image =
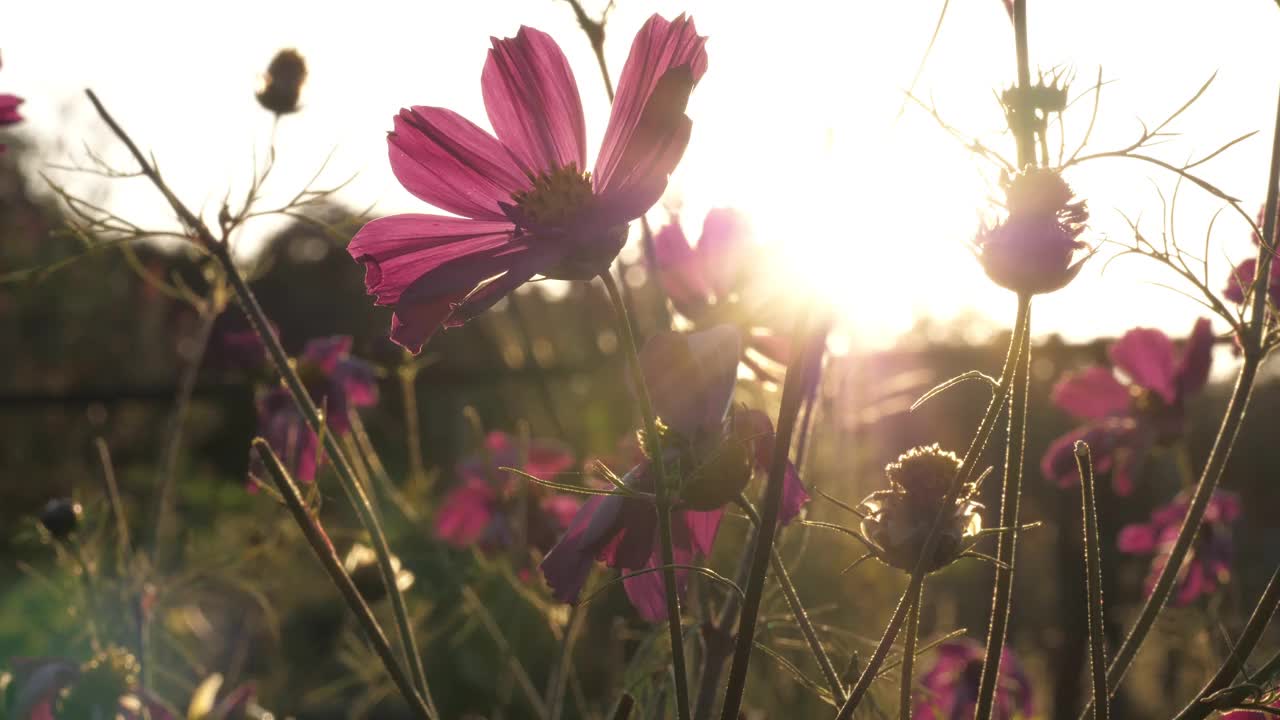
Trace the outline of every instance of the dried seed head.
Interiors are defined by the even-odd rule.
[[[297,112],[301,89],[307,76],[306,60],[294,49],[285,49],[278,52],[269,65],[263,79],[262,87],[256,94],[259,103],[266,109],[278,116]]]

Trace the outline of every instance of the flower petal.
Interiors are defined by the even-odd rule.
[[[482,76],[483,97],[490,121],[498,137],[527,170],[535,175],[572,165],[580,171],[586,171],[585,124],[580,97],[573,73],[562,51],[551,37],[540,31],[522,26],[515,38],[493,39]]]
[[[352,342],[352,337],[343,335],[335,335],[324,338],[313,338],[305,344],[301,355],[301,359],[317,367],[326,374],[333,373],[340,358],[349,354]]]
[[[1214,338],[1210,322],[1207,318],[1201,318],[1196,321],[1175,372],[1175,380],[1178,396],[1181,399],[1202,389],[1206,384],[1211,366]]]
[[[23,119],[17,108],[25,101],[21,98],[11,94],[0,94],[0,126],[5,126],[14,124],[23,121]]]
[[[1075,487],[1080,480],[1074,452],[1075,443],[1082,440],[1089,445],[1095,473],[1102,474],[1111,471],[1115,460],[1114,455],[1118,446],[1122,444],[1133,430],[1133,422],[1127,419],[1114,419],[1079,427],[1054,440],[1041,460],[1042,475],[1064,488]]]
[[[467,547],[475,543],[481,536],[489,524],[493,514],[493,505],[496,501],[493,491],[484,481],[471,480],[449,492],[441,503],[435,518],[435,532],[437,537],[456,547]]]
[[[1113,363],[1127,374],[1135,383],[1156,393],[1168,404],[1173,404],[1176,399],[1175,376],[1175,363],[1176,355],[1172,341],[1161,331],[1149,328],[1135,328],[1125,333],[1109,350],[1109,355]]]
[[[683,522],[685,526],[694,551],[704,556],[710,556],[712,548],[724,511],[720,509],[706,512],[692,511],[679,511],[673,512],[673,522]]]
[[[719,429],[732,397],[741,349],[741,339],[737,329],[729,325],[719,325],[708,330],[685,335],[672,332],[661,332],[650,338],[640,353],[640,363],[654,409],[668,426],[687,437],[694,437],[700,430]]]
[[[608,125],[597,160],[595,178],[597,188],[615,187],[614,176],[627,152],[660,80],[673,68],[686,67],[687,84],[690,90],[707,69],[706,38],[698,35],[692,20],[682,15],[670,22],[655,13],[636,35],[619,81]]]
[[[668,616],[666,604],[664,573],[657,569],[643,574],[624,578],[623,584],[629,600],[640,616],[647,621],[653,623],[665,621]],[[675,573],[678,592],[683,597],[688,581],[689,571],[677,569]],[[661,566],[657,556],[652,556],[643,569],[653,569]],[[676,564],[687,564],[688,558],[682,561],[677,553]]]
[[[388,136],[389,153],[392,170],[405,189],[420,199],[440,209],[470,218],[500,220],[506,217],[498,203],[509,202],[513,192],[530,188],[530,181],[503,145],[491,135],[456,113],[443,108],[416,106],[402,110],[394,121],[394,129]]]
[[[593,545],[603,535],[601,526],[613,526],[621,507],[621,498],[617,496],[596,496],[584,503],[570,524],[564,536],[545,556],[539,566],[552,592],[553,597],[560,602],[575,603],[595,561],[596,549]]]
[[[705,273],[715,292],[718,300],[722,301],[730,294],[738,289],[742,279],[742,274],[753,249],[752,228],[745,214],[729,208],[717,208],[707,212],[697,250],[703,264]]]
[[[1251,258],[1242,262],[1232,270],[1223,293],[1224,299],[1237,304],[1244,303],[1246,289],[1252,286],[1256,273],[1256,258]]]
[[[558,442],[550,440],[536,440],[530,443],[525,461],[525,471],[531,475],[546,480],[552,480],[558,475],[566,471],[574,465],[575,459],[569,448]]]
[[[654,255],[659,271],[659,278],[664,290],[678,310],[687,316],[697,314],[707,303],[712,290],[703,273],[704,266],[699,256],[690,245],[678,220],[674,220],[654,234]]]
[[[1126,526],[1120,532],[1117,538],[1117,549],[1124,553],[1131,554],[1147,554],[1153,552],[1156,546],[1156,533],[1151,525],[1139,523]]]
[[[1095,366],[1063,376],[1053,387],[1051,397],[1055,405],[1080,419],[1097,420],[1125,413],[1129,408],[1131,398],[1129,390],[1116,379],[1110,368]]]

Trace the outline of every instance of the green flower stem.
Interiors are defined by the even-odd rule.
[[[986,651],[975,716],[979,720],[988,720],[994,711],[999,672],[1003,656],[1012,601],[1012,587],[1016,558],[1016,547],[1020,524],[1019,518],[1026,435],[1029,386],[1030,349],[1029,312],[1030,296],[1023,296],[1019,298],[1020,306],[1028,307],[1027,330],[1024,334],[1018,361],[1015,365],[1009,415],[1002,494],[1000,527],[1010,529],[998,537],[996,577]]]
[[[1110,704],[1106,680],[1106,641],[1102,584],[1101,550],[1096,507],[1094,476],[1089,447],[1084,441],[1077,441],[1074,449],[1081,482],[1088,613],[1088,627],[1093,700],[1095,705],[1094,720],[1107,720],[1111,717]]]
[[[294,482],[266,441],[259,438],[254,441],[253,446],[280,492],[296,522],[325,570],[356,616],[366,637],[370,641],[392,679],[418,717],[427,719],[436,717],[419,694],[397,660],[391,646],[368,605],[343,567],[330,540],[308,511]]]
[[[924,595],[924,583],[921,582],[918,593],[911,601],[906,623],[906,633],[904,638],[899,699],[899,720],[910,720],[912,713],[913,665],[917,651],[919,632],[919,617]]]
[[[141,171],[163,195],[177,216],[199,244],[218,261],[231,285],[249,322],[261,340],[309,428],[322,439],[327,453],[332,460],[344,491],[355,508],[365,530],[369,533],[383,579],[391,599],[404,653],[407,657],[417,689],[434,717],[435,710],[403,597],[397,586],[389,548],[373,507],[355,475],[349,460],[333,433],[328,431],[322,417],[271,329],[265,314],[233,259],[225,239],[219,240],[202,220],[181,202],[139,148],[109,113],[91,90],[85,92],[101,118],[128,149],[140,167]]]
[[[655,500],[668,619],[676,697],[677,717],[681,720],[690,720],[690,708],[688,682],[679,597],[676,577],[671,525],[671,500],[668,494],[670,486],[663,454],[657,420],[640,364],[638,348],[627,310],[618,287],[609,271],[599,274],[615,310],[617,325],[633,376],[635,393],[639,400],[645,427],[646,450],[655,460],[653,464],[657,471],[657,480],[655,484]]]
[[[815,327],[825,327],[825,323],[812,323],[807,306],[801,310],[794,335],[801,352],[793,360],[786,373],[760,523],[752,552],[752,563],[741,611],[734,653],[721,715],[722,720],[737,720],[745,689],[748,668],[754,645],[754,633],[763,592],[765,576],[771,563],[783,492],[783,487],[792,439],[808,378],[816,371],[825,350],[826,333],[814,332]]]
[[[1180,569],[1197,535],[1212,496],[1220,481],[1246,413],[1267,342],[1267,307],[1276,237],[1277,201],[1280,196],[1280,107],[1278,107],[1263,222],[1263,237],[1258,250],[1250,317],[1241,334],[1243,361],[1218,433],[1167,561],[1132,628],[1113,658],[1107,676],[1110,692],[1114,694],[1171,594]],[[1087,717],[1089,710],[1087,706],[1081,717]]]

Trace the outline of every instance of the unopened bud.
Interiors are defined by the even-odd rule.
[[[306,60],[294,49],[284,49],[277,53],[269,65],[263,80],[263,86],[256,96],[260,104],[266,109],[277,115],[289,114],[297,111],[301,89],[307,76]]]

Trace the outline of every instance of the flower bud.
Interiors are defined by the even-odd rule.
[[[40,522],[53,537],[60,540],[65,539],[77,530],[83,510],[79,503],[69,498],[55,498],[48,501],[39,515]]]
[[[307,76],[307,70],[304,58],[295,49],[285,49],[278,52],[269,65],[263,80],[263,88],[255,95],[262,106],[278,116],[297,112],[301,88]]]
[[[699,465],[686,475],[680,495],[682,505],[694,511],[709,511],[718,509],[735,500],[750,481],[755,461],[755,428],[745,420],[745,407],[739,405],[728,416],[728,431],[708,457]]]
[[[874,551],[882,562],[908,572],[913,570],[950,486],[960,469],[961,461],[954,453],[944,451],[936,444],[911,449],[885,468],[891,488],[872,493],[861,504],[865,515],[861,531],[876,547]],[[973,489],[971,485],[943,515],[938,544],[925,569],[931,572],[951,564],[966,548],[966,541],[981,530],[980,504],[969,499]]]
[[[372,605],[386,597],[386,589],[378,563],[376,552],[372,548],[356,542],[350,549],[344,559],[343,565],[365,602]],[[400,559],[393,555],[390,562],[395,573],[397,586],[400,591],[406,590],[413,585],[415,578],[412,572],[402,568]]]
[[[1070,188],[1055,170],[1032,168],[1005,182],[1007,219],[993,227],[981,229],[974,241],[976,253],[988,277],[999,285],[1022,295],[1044,294],[1062,288],[1078,274],[1084,260],[1073,262],[1075,251],[1088,247],[1077,239],[1083,231],[1088,214],[1084,200],[1072,202],[1073,194]]]

